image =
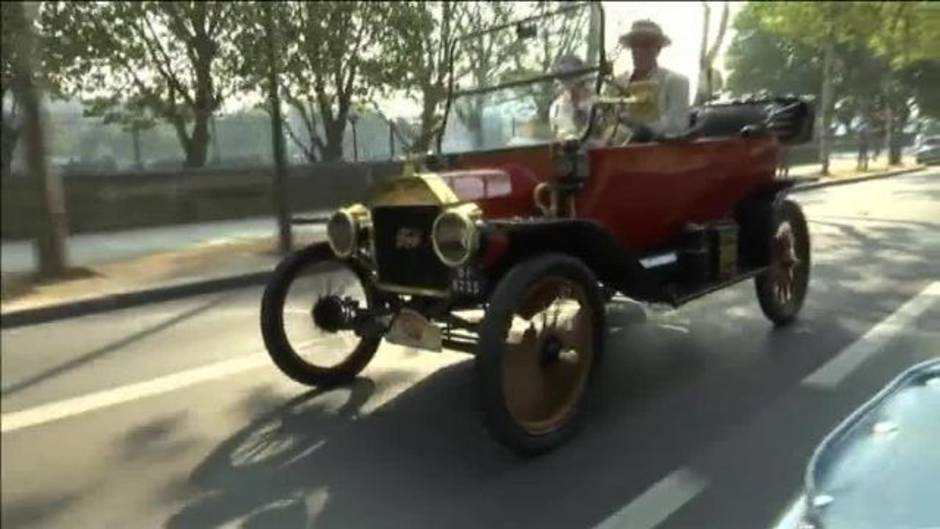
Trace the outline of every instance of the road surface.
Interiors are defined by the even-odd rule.
[[[253,288],[2,331],[2,524],[4,528],[203,527],[411,528],[415,527],[662,528],[768,528],[799,492],[804,465],[821,437],[843,417],[908,366],[940,353],[940,172],[935,169],[895,178],[821,189],[798,195],[810,220],[815,254],[810,291],[801,319],[786,329],[774,330],[761,316],[749,282],[672,311],[650,310],[645,320],[628,309],[614,318],[597,394],[581,435],[557,451],[535,460],[516,459],[488,438],[476,407],[471,357],[457,353],[421,353],[385,345],[357,384],[325,393],[300,387],[279,374],[265,357],[257,325],[259,289]]]

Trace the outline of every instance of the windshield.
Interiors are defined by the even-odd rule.
[[[601,58],[602,24],[601,9],[591,4],[581,4],[553,10],[551,3],[517,7],[514,13],[520,21],[464,36],[455,41],[453,60],[453,88],[447,120],[441,140],[441,151],[452,153],[545,143],[561,136],[578,136],[586,125],[590,97],[594,92]]]

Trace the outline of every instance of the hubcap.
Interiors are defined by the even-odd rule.
[[[566,421],[584,390],[593,360],[593,316],[584,290],[580,285],[563,278],[546,278],[530,288],[517,309],[506,338],[507,345],[503,359],[503,389],[508,410],[515,421],[531,434],[541,434],[555,430]]]
[[[350,355],[359,342],[359,338],[349,324],[354,306],[365,307],[369,304],[358,278],[350,271],[343,269],[338,270],[323,263],[317,263],[306,267],[291,284],[285,298],[282,315],[285,335],[290,346],[298,356],[311,365],[323,368],[329,368],[340,364]]]

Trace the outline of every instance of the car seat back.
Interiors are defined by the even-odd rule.
[[[812,138],[813,112],[811,104],[806,100],[793,97],[785,98],[770,98],[709,104],[693,109],[690,119],[691,131],[695,137],[735,137],[754,134],[757,130],[775,134],[782,143],[789,144],[805,143]]]

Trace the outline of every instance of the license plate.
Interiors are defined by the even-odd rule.
[[[386,341],[397,345],[434,351],[442,351],[442,339],[440,329],[429,321],[421,314],[411,309],[402,309],[396,317],[385,337]]]

